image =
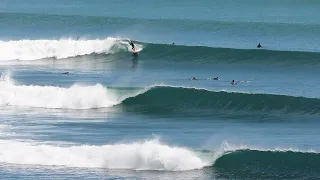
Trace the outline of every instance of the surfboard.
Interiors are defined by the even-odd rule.
[[[133,54],[137,54],[139,52],[135,50],[132,50],[132,51]]]

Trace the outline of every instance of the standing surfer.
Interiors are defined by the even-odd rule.
[[[131,45],[133,51],[135,51],[135,47],[132,41],[130,40],[129,44]]]

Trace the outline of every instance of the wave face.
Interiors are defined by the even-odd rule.
[[[305,178],[318,179],[320,176],[320,154],[312,152],[304,152],[285,150],[280,151],[278,150],[255,150],[246,149],[242,150],[237,150],[233,152],[227,153],[222,156],[215,161],[214,168],[218,178],[237,179],[244,179],[248,178],[255,179],[271,179],[275,178],[282,179],[290,179]]]
[[[254,47],[250,49],[234,49],[214,47],[200,46],[169,45],[163,44],[145,44],[146,48],[143,53],[145,56],[152,57],[150,59],[158,61],[161,59],[160,62],[164,61],[168,63],[182,63],[213,64],[217,65],[221,64],[250,65],[250,64],[255,65],[263,64],[268,65],[286,66],[309,65],[319,65],[320,53],[314,52],[283,51],[278,51],[266,49],[255,49]]]
[[[46,108],[69,109],[86,109],[101,108],[110,107],[115,105],[119,103],[124,99],[131,96],[139,91],[131,91],[130,92],[116,91],[112,90],[105,87],[100,84],[97,84],[93,86],[89,86],[79,85],[75,84],[68,88],[51,86],[16,85],[13,79],[10,78],[10,73],[6,73],[8,74],[2,76],[0,82],[0,105],[5,106],[9,105],[12,106],[31,107]]]
[[[162,86],[156,86],[143,93],[136,96],[125,99],[121,104],[124,109],[128,111],[150,114],[156,114],[161,115],[165,114],[191,116],[210,116],[216,114],[230,114],[238,112],[243,112],[252,113],[256,112],[261,114],[265,113],[270,114],[270,112],[295,113],[315,114],[319,114],[320,110],[320,99],[315,99],[300,97],[295,97],[282,95],[262,94],[249,94],[234,92],[215,92],[202,89]]]
[[[152,140],[143,142],[139,142],[127,144],[119,144],[98,146],[80,145],[65,147],[26,142],[22,142],[5,140],[0,140],[0,162],[8,163],[23,164],[46,165],[54,165],[72,167],[104,168],[111,169],[122,169],[145,170],[184,171],[185,170],[200,169],[207,165],[207,163],[194,154],[196,153],[184,148],[172,147],[162,144],[157,140]]]

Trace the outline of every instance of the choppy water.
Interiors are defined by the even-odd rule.
[[[289,0],[273,1],[207,1],[164,1],[154,2],[142,0],[136,1],[78,1],[1,0],[0,5],[0,115],[0,176],[5,179],[297,179],[318,179],[320,175],[320,143],[319,132],[320,100],[318,79],[320,63],[320,24],[319,15],[320,3],[316,1]],[[132,55],[127,39],[134,39],[139,55]],[[255,49],[258,43],[262,43],[263,49]],[[191,77],[197,77],[197,81],[191,81]],[[230,85],[233,79],[238,85]],[[68,71],[69,75],[61,74]],[[212,79],[219,76],[219,80]]]

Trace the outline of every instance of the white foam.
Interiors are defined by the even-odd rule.
[[[107,88],[100,84],[89,86],[84,86],[75,84],[68,88],[53,86],[44,86],[22,85],[16,85],[12,78],[11,79],[10,74],[5,74],[1,76],[0,83],[0,106],[14,106],[33,107],[46,108],[69,109],[87,109],[109,107],[113,106],[120,103],[125,99],[134,95],[139,94],[139,91],[135,92],[129,92],[126,94],[120,94],[113,90]]]
[[[119,38],[112,38],[110,37],[105,39],[85,40],[80,39],[78,40],[69,39],[51,40],[29,40],[7,41],[0,41],[0,50],[1,48],[0,60],[36,60],[46,58],[56,58],[58,59],[90,54],[95,53],[113,53],[112,48],[115,45],[119,45],[118,48],[124,49],[129,48],[129,44],[120,40]],[[124,44],[126,46],[120,46]],[[141,50],[142,47],[139,46]]]
[[[0,135],[2,138],[5,137],[17,135],[15,133],[11,132],[12,126],[10,125],[4,124],[0,124]]]
[[[208,164],[197,156],[195,153],[185,148],[177,147],[172,147],[162,144],[157,140],[153,140],[128,144],[120,144],[97,146],[91,146],[87,145],[62,147],[50,145],[44,145],[28,142],[23,142],[4,140],[0,140],[0,162],[6,163],[25,164],[48,165],[52,165],[74,167],[85,167],[98,168],[119,169],[152,170],[181,171],[185,170],[200,169]]]

